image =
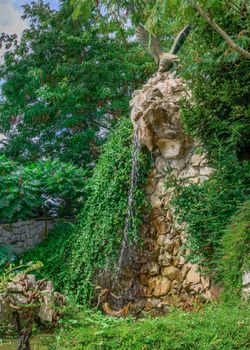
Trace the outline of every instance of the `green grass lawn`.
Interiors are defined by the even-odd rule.
[[[165,317],[139,319],[127,318],[119,319],[105,316],[98,312],[90,311],[81,311],[72,316],[65,319],[62,323],[62,327],[58,334],[56,344],[50,349],[63,350],[69,349],[76,350],[80,350],[84,349],[89,350],[250,350],[250,304],[234,305],[221,305],[220,304],[207,306],[198,312],[184,312],[179,310],[175,310]]]

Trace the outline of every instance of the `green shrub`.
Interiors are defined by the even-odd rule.
[[[70,245],[74,228],[74,225],[71,223],[62,221],[56,225],[54,229],[50,231],[47,238],[35,248],[29,251],[23,255],[22,260],[26,263],[30,261],[42,261],[44,266],[35,272],[36,276],[41,279],[46,278],[52,280],[56,289],[60,291],[63,291],[68,279],[68,259],[70,255]]]
[[[182,6],[178,6],[174,1],[175,12],[181,14],[174,17],[174,22],[177,26],[181,21],[192,24],[191,33],[180,51],[181,63],[179,73],[188,85],[193,96],[187,101],[183,101],[181,112],[182,123],[187,133],[200,141],[206,152],[212,165],[217,170],[215,175],[210,180],[199,187],[195,185],[189,188],[183,188],[175,201],[181,219],[187,222],[188,241],[187,245],[190,250],[189,258],[212,273],[217,274],[221,257],[220,241],[231,218],[241,204],[247,199],[249,186],[249,170],[250,110],[249,106],[250,94],[250,81],[249,77],[250,61],[231,49],[222,37],[202,18],[192,10],[188,1],[181,1]],[[249,51],[249,35],[250,31],[248,5],[243,1],[238,1],[237,5],[242,10],[236,11],[235,4],[229,1],[201,1],[200,5],[215,21],[239,46],[243,47]],[[171,6],[167,7],[171,11]]]
[[[189,260],[194,263],[198,263],[200,267],[207,270],[215,276],[218,271],[218,265],[221,258],[220,241],[224,235],[224,231],[230,220],[240,204],[248,198],[249,193],[247,184],[249,183],[250,167],[248,162],[240,162],[236,160],[234,156],[227,156],[227,158],[215,164],[216,171],[210,180],[206,181],[199,186],[195,185],[179,188],[179,192],[173,201],[173,204],[176,208],[176,213],[180,222],[187,221],[187,241],[186,246],[190,251],[188,255]]]
[[[185,13],[193,23],[189,43],[183,47],[185,51],[180,51],[182,62],[181,74],[187,83],[192,92],[193,100],[185,104],[182,110],[182,120],[188,133],[198,138],[203,144],[213,159],[219,159],[221,150],[236,155],[240,159],[249,158],[249,150],[250,130],[249,126],[250,110],[249,106],[250,94],[250,81],[249,77],[250,61],[229,48],[223,38],[219,35],[202,19],[191,11]],[[228,7],[228,1],[207,1],[207,11],[210,9],[214,19],[241,46],[249,49],[249,13],[245,19],[242,11],[241,15]]]
[[[224,295],[226,299],[231,299],[241,295],[242,278],[243,272],[250,268],[250,199],[240,206],[240,210],[232,217],[229,226],[228,224],[222,237],[221,244],[221,259],[219,267],[220,267],[221,278],[224,283]]]
[[[69,163],[64,163],[57,160],[52,160],[40,161],[23,166],[23,165],[6,159],[4,156],[0,156],[0,222],[12,222],[18,219],[25,219],[35,217],[53,215],[61,216],[65,215],[68,216],[75,215],[79,209],[84,199],[84,193],[85,171]]]

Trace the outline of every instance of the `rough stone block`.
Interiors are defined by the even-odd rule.
[[[185,278],[185,279],[188,285],[189,284],[195,284],[200,283],[201,280],[201,276],[199,272],[197,272],[197,268],[193,265],[191,265],[191,267],[188,272]]]
[[[176,281],[181,282],[183,278],[182,274],[179,269],[173,266],[168,266],[170,267],[165,267],[163,270],[164,275],[170,280],[172,281],[174,280],[178,280]]]
[[[12,224],[13,228],[15,229],[16,228],[20,228],[26,225],[25,221],[19,221],[17,222]]]
[[[183,152],[183,140],[173,140],[159,139],[156,144],[160,151],[162,156],[166,159],[176,158],[180,157]]]
[[[159,276],[149,279],[147,294],[149,295],[156,296],[160,296],[165,295],[170,291],[171,287],[171,281],[165,277]]]
[[[210,167],[206,166],[205,167],[201,167],[200,170],[200,175],[203,176],[208,176],[208,177],[212,175],[212,173],[216,170]]]

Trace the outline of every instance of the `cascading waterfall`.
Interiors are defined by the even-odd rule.
[[[123,234],[123,242],[122,240],[120,255],[118,265],[118,276],[122,269],[123,264],[126,257],[126,253],[129,254],[129,230],[133,224],[134,216],[133,204],[134,200],[134,196],[137,185],[138,173],[138,163],[141,145],[139,139],[139,130],[140,120],[134,125],[133,142],[132,165],[130,179],[130,187],[128,195],[128,200],[127,211],[124,229]]]

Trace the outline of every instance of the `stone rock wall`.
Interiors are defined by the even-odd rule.
[[[143,309],[153,315],[166,311],[169,306],[191,307],[195,300],[218,298],[219,289],[212,285],[210,279],[198,272],[197,267],[187,262],[185,256],[187,252],[182,247],[185,240],[185,223],[177,224],[170,202],[174,194],[175,185],[186,186],[193,184],[198,185],[209,178],[214,170],[209,165],[205,154],[200,154],[198,150],[200,145],[183,131],[180,119],[180,103],[181,99],[190,97],[183,81],[173,73],[158,73],[146,83],[141,90],[135,92],[131,104],[131,116],[133,124],[139,123],[139,141],[151,151],[154,165],[149,175],[146,190],[152,208],[148,225],[146,230],[143,234],[146,248],[139,258],[140,264],[140,270],[138,277],[140,295],[144,298]]]
[[[22,253],[30,249],[35,247],[36,245],[40,243],[47,234],[50,229],[52,229],[56,221],[57,220],[29,220],[25,221],[19,221],[15,223],[7,224],[0,224],[0,247],[8,245],[13,247],[12,251],[18,254]]]

